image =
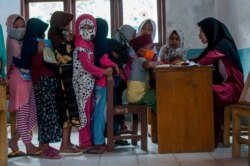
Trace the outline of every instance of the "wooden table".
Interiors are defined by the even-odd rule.
[[[6,108],[6,84],[0,82],[0,166],[6,166],[7,164],[7,131],[7,125]]]
[[[157,117],[157,129],[158,149],[159,153],[188,152],[192,152],[213,151],[214,147],[214,131],[213,108],[212,79],[212,67],[191,66],[191,67],[158,67],[154,70],[156,78]]]

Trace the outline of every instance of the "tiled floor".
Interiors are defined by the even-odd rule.
[[[247,154],[248,150],[247,146],[242,146],[241,158],[232,158],[231,154],[232,150],[231,147],[227,148],[217,148],[213,152],[195,153],[186,153],[164,154],[157,154],[157,144],[151,143],[151,139],[149,137],[148,142],[148,152],[140,150],[140,146],[136,147],[131,146],[123,147],[116,147],[115,152],[106,152],[100,155],[98,154],[85,154],[77,156],[65,156],[58,160],[51,160],[28,156],[24,157],[20,157],[12,158],[8,160],[8,165],[11,166],[248,166],[248,161]],[[76,130],[72,135],[72,142],[77,144],[78,140],[78,135]],[[33,143],[37,144],[37,135],[35,132]],[[19,144],[21,150],[25,150],[21,140]],[[51,145],[57,148],[59,147],[59,143],[51,144]]]

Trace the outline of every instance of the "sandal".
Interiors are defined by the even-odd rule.
[[[19,157],[27,155],[23,152],[19,150],[17,150],[17,151],[9,153],[8,156],[8,158]]]
[[[131,144],[126,140],[117,140],[113,143],[116,145],[123,146],[127,146]]]
[[[25,154],[29,156],[35,156],[33,157],[40,156],[41,156],[42,152],[42,150],[38,150],[37,152],[33,153]]]
[[[75,148],[72,146],[68,147],[70,148],[64,150],[60,150],[59,154],[62,155],[66,156],[79,155],[83,154],[83,151],[79,150],[80,149]]]
[[[84,152],[87,154],[103,154],[106,150],[106,145],[97,145],[91,148]]]
[[[56,149],[54,149],[50,147],[48,148],[44,151],[42,152],[41,156],[42,158],[51,159],[60,159],[61,157]]]

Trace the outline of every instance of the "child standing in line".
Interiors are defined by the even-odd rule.
[[[120,72],[120,74],[114,77],[115,82],[114,87],[114,104],[118,105],[123,103],[125,101],[122,101],[122,96],[124,91],[127,87],[127,81],[129,77],[130,74],[132,61],[134,57],[130,57],[130,53],[133,48],[129,45],[129,41],[135,37],[136,35],[136,29],[129,25],[125,24],[120,27],[116,31],[112,39],[109,39],[109,44],[112,51],[112,60],[118,65]],[[128,127],[125,123],[125,116],[123,115],[117,115],[115,116],[114,117],[114,130],[115,134],[117,134],[124,133],[128,131]],[[130,143],[126,140],[118,140],[114,142],[117,145],[130,145]]]
[[[62,129],[62,140],[60,148],[60,155],[73,155],[82,154],[82,151],[72,144],[70,138],[72,126],[78,127],[80,124],[78,108],[72,81],[73,69],[73,53],[74,49],[73,36],[69,29],[69,25],[75,15],[65,12],[61,11],[57,11],[52,14],[50,21],[50,28],[48,33],[48,37],[51,41],[55,54],[57,62],[56,74],[57,80],[58,89],[57,94],[57,101],[59,117],[59,121]]]
[[[55,65],[45,62],[45,56],[44,51],[45,45],[44,40],[45,34],[44,34],[48,26],[48,24],[36,18],[32,18],[28,20],[27,27],[21,52],[21,56],[23,55],[30,56],[29,63],[32,63],[32,79],[34,87],[37,107],[38,123],[38,139],[42,152],[41,157],[49,159],[57,159],[61,158],[59,151],[50,146],[49,143],[59,142],[61,138],[61,129],[59,123],[59,119],[57,110],[56,95],[57,88],[56,79],[54,73]]]
[[[32,144],[32,129],[36,126],[37,122],[37,116],[35,99],[34,92],[32,85],[32,81],[29,72],[31,68],[31,64],[29,58],[26,54],[20,54],[24,36],[25,30],[25,21],[23,17],[16,14],[14,14],[9,16],[6,23],[7,27],[7,34],[8,34],[6,43],[7,47],[7,56],[8,54],[7,63],[7,72],[9,87],[9,106],[8,108],[9,112],[16,112],[16,120],[17,128],[15,133],[13,137],[9,140],[8,145],[12,151],[8,156],[13,156],[22,154],[24,152],[20,152],[18,146],[18,141],[20,136],[26,147],[26,154],[37,154],[41,153],[40,149]],[[27,71],[27,73],[22,73],[23,70]]]
[[[95,91],[95,103],[94,112],[92,117],[91,128],[93,144],[100,147],[100,154],[101,152],[102,154],[105,149],[105,136],[104,136],[106,120],[106,75],[97,76],[96,78]],[[117,75],[119,74],[119,70],[117,64],[116,64],[109,58],[109,54],[111,54],[111,51],[107,41],[108,28],[108,24],[107,21],[101,18],[97,18],[96,20],[97,26],[97,30],[95,38],[93,39],[94,45],[95,50],[94,48],[95,65],[99,67],[105,69],[110,68],[114,68],[117,70],[115,71]]]
[[[147,52],[151,52],[154,46],[152,40],[151,36],[149,33],[148,35],[144,35],[134,38],[130,43],[131,45],[134,49],[137,54],[137,58],[134,59],[132,64],[132,68],[130,77],[127,83],[127,99],[129,103],[132,103],[145,104],[149,106],[155,111],[156,111],[156,105],[155,90],[151,89],[149,89],[149,81],[148,70],[153,68],[157,65],[163,63],[160,61],[156,61],[148,60],[144,57]]]
[[[75,49],[73,57],[73,84],[76,96],[78,107],[80,119],[79,136],[79,142],[80,148],[87,149],[92,146],[90,123],[93,112],[93,101],[94,93],[95,77],[101,77],[105,75],[112,75],[112,68],[103,69],[98,67],[94,65],[94,46],[92,41],[96,34],[97,27],[95,18],[91,15],[87,14],[83,14],[77,18],[76,22],[75,31]]]
[[[167,41],[165,45],[161,47],[160,52],[158,59],[159,60],[166,64],[175,64],[179,62],[184,61],[186,57],[185,55],[184,42],[184,35],[182,31],[178,29],[170,29],[168,32],[167,37]]]

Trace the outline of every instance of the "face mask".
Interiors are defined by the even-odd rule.
[[[145,59],[148,59],[146,60],[151,61],[153,58],[155,53],[153,52],[155,51],[149,50],[145,50],[144,53],[144,55],[143,55]]]
[[[18,40],[22,40],[25,33],[25,30],[27,29],[23,28],[9,28],[8,35],[12,38]]]
[[[92,21],[88,20],[84,20],[80,23],[79,28],[79,32],[82,38],[87,41],[91,41],[95,36],[95,28]],[[86,24],[94,28],[85,29],[84,26],[85,24],[86,26]]]

